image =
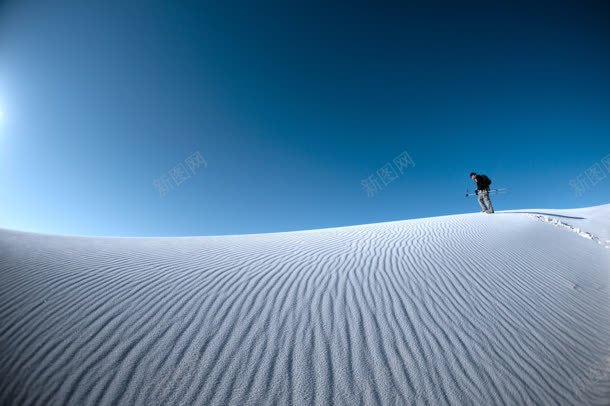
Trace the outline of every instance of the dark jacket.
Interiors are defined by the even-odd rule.
[[[477,184],[477,188],[475,192],[478,191],[489,190],[490,181],[488,177],[485,175],[476,175],[475,178],[475,183]]]

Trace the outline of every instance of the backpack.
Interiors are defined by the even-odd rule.
[[[491,184],[492,182],[490,178],[489,178],[485,175],[480,175],[481,181],[482,181],[482,185],[480,185],[484,188],[488,188]]]

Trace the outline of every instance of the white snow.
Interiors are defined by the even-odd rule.
[[[149,238],[68,237],[0,230],[0,404],[15,405],[298,405],[307,404],[358,405],[455,404],[607,404],[610,397],[610,251],[602,245],[610,239],[610,205],[574,210],[525,210],[487,215],[479,213],[287,233],[213,237]]]

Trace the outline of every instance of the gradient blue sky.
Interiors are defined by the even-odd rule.
[[[510,192],[494,200],[497,209],[568,208],[604,204],[610,202],[610,172],[579,196],[568,183],[579,176],[589,182],[585,171],[610,154],[610,34],[608,1],[537,2],[416,2],[401,6],[331,5],[325,2],[286,6],[286,2],[209,2],[39,1],[19,0],[0,4],[0,227],[61,234],[144,236],[237,234],[321,228],[479,211],[476,200],[463,197],[472,170],[491,176],[494,186],[510,188]],[[416,165],[369,198],[360,182],[404,151],[408,151]],[[163,197],[152,183],[198,150],[208,163]]]

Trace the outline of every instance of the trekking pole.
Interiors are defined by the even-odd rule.
[[[505,188],[500,188],[498,189],[493,189],[489,190],[489,194],[503,194],[509,189]],[[466,197],[473,196],[477,196],[477,194],[475,193],[469,193],[467,188],[466,195]]]

